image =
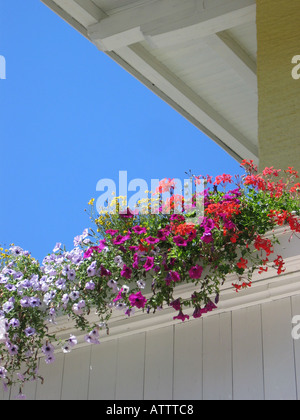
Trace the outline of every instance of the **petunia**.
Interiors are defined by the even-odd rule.
[[[132,265],[134,269],[138,269],[139,263],[139,257],[137,253],[135,253],[133,257],[133,263]]]
[[[114,236],[120,231],[112,229],[108,229],[107,231],[106,229],[106,234],[108,234],[112,236]]]
[[[125,263],[121,272],[121,276],[125,278],[130,279],[132,274],[132,271],[130,267],[126,266],[126,265]]]
[[[118,236],[114,239],[113,240],[113,244],[116,245],[121,245],[127,241],[129,238],[130,240],[130,233],[128,233],[128,234],[124,236],[120,235],[116,235]]]
[[[208,244],[209,243],[213,242],[213,237],[211,233],[212,232],[205,232],[201,238],[201,239],[203,242]]]
[[[147,233],[147,229],[144,227],[139,226],[134,226],[132,229],[136,234],[140,235],[146,233]]]
[[[189,272],[190,278],[195,279],[200,279],[203,271],[203,267],[202,267],[198,265],[194,266],[189,270]]]
[[[148,244],[153,245],[159,242],[159,239],[157,238],[155,238],[151,236],[150,236],[145,239]]]
[[[174,317],[173,316],[173,320],[179,319],[180,320],[183,322],[187,319],[191,318],[187,315],[183,314],[183,313],[181,310],[178,315]]]
[[[61,243],[56,243],[55,248],[54,246],[53,252],[55,253],[60,250],[60,249],[62,245]]]
[[[144,267],[146,271],[150,271],[153,267],[154,263],[154,257],[149,257],[148,255],[146,262],[143,266]]]
[[[181,307],[181,305],[180,298],[179,298],[174,301],[170,303],[170,307],[171,306],[175,309],[173,310],[177,310],[180,311]]]
[[[140,291],[136,293],[129,296],[129,300],[131,305],[136,307],[139,308],[144,308],[147,302],[147,299],[143,296],[141,292]]]
[[[187,246],[187,241],[179,235],[177,237],[176,235],[173,239],[174,243],[178,246]]]
[[[34,328],[29,327],[27,328],[26,328],[24,332],[25,332],[26,337],[29,337],[35,335],[36,331]]]

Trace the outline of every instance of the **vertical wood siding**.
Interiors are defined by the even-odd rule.
[[[28,399],[43,400],[163,400],[294,400],[299,399],[300,381],[300,340],[293,340],[291,335],[292,327],[292,317],[300,314],[300,296],[292,296],[245,308],[208,316],[202,319],[157,329],[105,342],[100,345],[80,348],[67,355],[57,354],[55,364],[49,366],[45,364],[44,360],[40,360],[40,374],[46,378],[43,386],[35,383],[26,384],[25,390]],[[12,399],[19,391],[14,388],[9,394],[1,392],[0,399]]]

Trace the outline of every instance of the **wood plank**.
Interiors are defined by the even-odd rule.
[[[261,307],[260,305],[247,308],[232,312],[232,331],[233,353],[233,394],[234,400],[264,400],[263,356],[262,345]]]
[[[218,315],[209,316],[203,319],[203,400],[233,400],[232,372],[232,355],[231,332],[231,312]]]
[[[202,400],[203,389],[202,382],[202,320],[198,319],[192,322],[179,324],[175,326],[174,348],[174,400]]]
[[[117,355],[117,340],[113,340],[111,341],[105,342],[100,345],[92,346],[91,353],[91,366],[89,384],[89,389],[88,400],[113,400],[115,399]]]
[[[90,362],[91,346],[89,347],[75,349],[69,354],[65,356],[64,372],[62,386],[62,400],[87,400],[88,396],[88,389],[90,369]]]
[[[118,341],[117,367],[116,384],[116,400],[142,400],[144,391],[144,374],[145,352],[145,333],[141,333],[129,337],[119,338]]]
[[[262,305],[263,348],[264,366],[265,400],[296,400],[296,394],[295,365],[294,354],[294,345],[291,333],[291,322],[292,318],[291,305],[291,298],[285,298],[270,302]]]
[[[62,379],[63,375],[64,359],[64,353],[59,354],[55,355],[56,359],[54,363],[50,365],[45,364],[44,358],[40,358],[39,371],[39,375],[44,378],[44,384],[42,385],[39,384],[37,387],[36,396],[36,400],[61,400]]]
[[[173,334],[174,326],[163,328],[157,330],[149,331],[146,334],[145,372],[144,397],[145,400],[171,400],[173,395]]]

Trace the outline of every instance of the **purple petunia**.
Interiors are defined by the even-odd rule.
[[[177,237],[176,235],[173,239],[174,243],[178,246],[183,246],[181,247],[185,246],[183,247],[187,246],[187,241],[179,235]]]
[[[121,272],[121,276],[127,279],[130,279],[132,274],[132,271],[130,267],[126,266],[126,265],[125,263]]]
[[[144,267],[146,271],[150,271],[153,267],[154,263],[154,257],[149,257],[148,255],[146,262],[143,267]]]
[[[194,266],[189,270],[189,274],[191,279],[200,279],[203,271],[203,267],[202,267],[198,265]]]

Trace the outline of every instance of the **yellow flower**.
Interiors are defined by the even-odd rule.
[[[95,199],[93,198],[88,202],[89,203],[87,204],[92,206],[94,203]]]

